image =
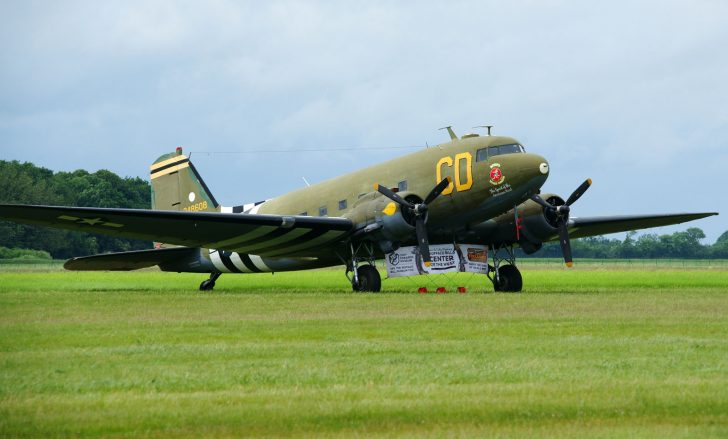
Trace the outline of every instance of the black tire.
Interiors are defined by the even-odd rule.
[[[381,277],[377,269],[371,265],[362,265],[357,269],[358,284],[353,284],[353,291],[370,292],[377,292],[381,291]]]
[[[210,280],[209,278],[201,283],[199,287],[200,291],[210,291],[214,289],[215,283],[215,282]]]
[[[496,281],[495,276],[492,280],[493,286],[495,292],[502,292],[501,285],[503,282],[501,278],[501,282]]]
[[[494,279],[494,291],[511,292],[520,292],[522,289],[522,277],[520,271],[513,265],[504,265],[499,267],[498,283]]]

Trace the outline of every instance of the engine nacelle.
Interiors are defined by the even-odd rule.
[[[528,210],[524,213],[521,232],[522,237],[521,242],[523,238],[532,243],[538,243],[540,248],[541,243],[558,233],[555,213],[540,206],[535,203],[536,211]],[[555,195],[551,195],[545,199],[554,206],[559,206],[565,203],[563,199]]]
[[[357,226],[371,230],[365,235],[366,239],[376,242],[382,251],[386,253],[393,251],[399,248],[401,242],[411,239],[415,232],[415,219],[408,209],[402,209],[400,205],[377,192],[373,192],[362,197],[355,203],[354,208],[348,216]],[[422,202],[415,194],[400,193],[408,201],[415,203]]]
[[[526,254],[534,253],[542,247],[543,242],[551,239],[558,234],[555,213],[545,209],[530,199],[518,207],[518,216],[520,220],[520,228],[517,232],[516,218],[513,209],[473,228],[479,239],[492,243],[507,243],[518,244]],[[557,195],[549,194],[543,198],[556,206],[565,204],[564,200]]]

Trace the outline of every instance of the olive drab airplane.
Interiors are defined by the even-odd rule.
[[[573,265],[569,239],[680,223],[714,215],[718,213],[690,213],[622,216],[570,217],[571,206],[587,191],[592,181],[588,179],[565,199],[553,193],[540,193],[551,171],[545,157],[527,152],[515,138],[489,135],[467,134],[458,138],[450,127],[446,127],[451,141],[260,202],[236,206],[221,206],[181,148],[162,156],[151,165],[152,205],[150,210],[112,208],[0,205],[0,218],[17,222],[152,241],[156,242],[154,249],[73,258],[64,264],[68,270],[131,270],[158,265],[162,271],[207,273],[211,276],[202,282],[199,290],[212,290],[221,273],[251,273],[290,271],[342,265],[355,291],[381,291],[381,279],[374,262],[403,246],[413,245],[425,267],[431,264],[429,244],[465,243],[486,245],[487,273],[496,291],[520,292],[523,283],[513,250],[519,246],[527,255],[538,251],[545,241],[559,240],[566,266]]]

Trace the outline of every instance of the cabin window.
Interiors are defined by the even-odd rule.
[[[485,148],[478,150],[476,154],[476,162],[485,161],[487,160],[488,156],[488,148]]]
[[[319,216],[327,216],[328,214],[327,207],[325,206],[319,208]]]
[[[347,207],[347,200],[345,199],[339,201],[339,210],[345,210]]]
[[[398,184],[398,192],[402,192],[407,190],[407,182],[405,179],[404,181],[400,181]]]

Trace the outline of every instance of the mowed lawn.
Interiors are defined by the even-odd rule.
[[[361,436],[432,436],[643,437],[728,436],[728,270],[614,270],[579,268],[525,270],[523,294],[494,294],[485,276],[384,280],[384,293],[374,294],[351,293],[340,270],[250,275],[222,275],[214,292],[196,291],[204,276],[155,272],[99,273],[0,271],[0,436]],[[417,294],[417,284],[448,287],[448,294]],[[468,286],[467,294],[452,293],[458,284]]]

